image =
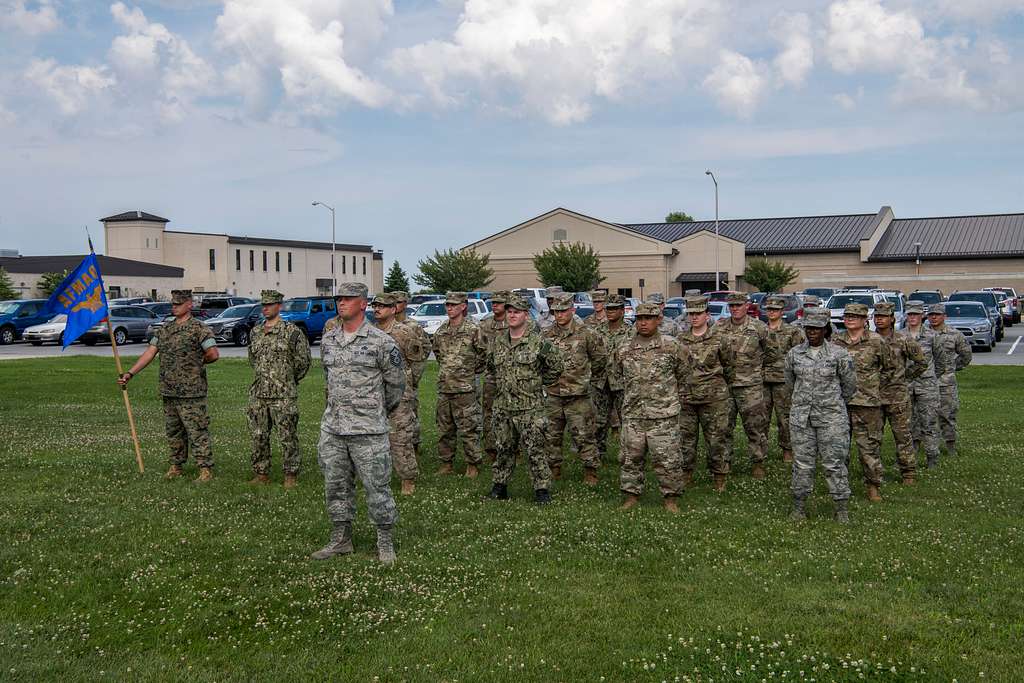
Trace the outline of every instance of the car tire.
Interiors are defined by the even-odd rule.
[[[120,328],[116,328],[114,334],[114,340],[118,346],[122,346],[128,344],[128,338],[127,333],[124,329]]]
[[[95,346],[97,342],[95,338],[91,337],[87,338],[83,338],[82,341],[86,346]]]
[[[990,345],[980,345],[979,347],[979,351],[984,352],[992,352],[994,347],[994,343]]]
[[[61,333],[57,341],[57,345],[63,347],[64,345],[64,338],[63,333]]]
[[[246,329],[237,331],[234,335],[234,344],[237,346],[241,346],[245,347],[249,345],[250,341],[250,331]]]
[[[30,343],[32,346],[40,346],[42,345],[42,341],[34,341],[36,340],[30,341]]]
[[[13,327],[7,326],[0,328],[0,345],[8,345],[13,343],[16,339],[16,333]]]

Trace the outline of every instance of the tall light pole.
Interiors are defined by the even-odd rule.
[[[920,267],[921,265],[920,252],[922,244],[921,242],[915,242],[914,244],[916,251],[916,274],[919,278],[920,274]]]
[[[716,245],[715,262],[716,266],[715,277],[715,286],[716,290],[720,288],[720,263],[719,265],[720,253],[719,224],[719,188],[717,180],[715,176],[711,170],[706,170],[706,175],[710,176],[714,183],[715,191],[715,227]]]
[[[336,295],[336,290],[335,257],[336,243],[335,232],[335,209],[332,207],[322,202],[317,201],[313,201],[312,206],[321,206],[329,210],[332,216],[332,229],[331,252],[331,263],[332,285],[332,295]]]

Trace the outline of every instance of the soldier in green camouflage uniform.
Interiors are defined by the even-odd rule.
[[[597,470],[600,464],[594,432],[594,409],[590,395],[590,388],[593,382],[603,386],[606,378],[607,351],[600,335],[576,320],[572,294],[563,294],[551,304],[556,324],[543,331],[543,336],[559,351],[564,363],[564,370],[557,382],[546,386],[548,412],[548,460],[554,480],[560,479],[563,459],[564,432],[568,427],[585,468],[584,483],[591,486],[597,485]]]
[[[262,290],[261,295],[262,310],[265,320],[252,330],[248,352],[248,360],[255,373],[250,389],[247,415],[252,441],[252,467],[255,475],[250,484],[268,484],[271,459],[270,433],[276,428],[281,444],[285,488],[296,487],[300,466],[300,458],[298,432],[299,411],[298,404],[298,385],[309,369],[311,362],[308,339],[298,327],[279,317],[283,294],[273,290]]]
[[[908,383],[920,376],[929,367],[919,344],[910,337],[895,330],[895,304],[886,300],[875,304],[874,319],[877,332],[882,339],[889,357],[889,366],[881,378],[880,393],[883,421],[888,421],[894,437],[903,485],[914,485],[916,472],[916,452],[914,448],[911,427],[912,410]]]
[[[594,308],[594,312],[584,320],[584,324],[595,329],[607,322],[606,303],[607,303],[608,293],[603,290],[594,290],[589,293]]]
[[[938,427],[938,415],[940,408],[938,383],[935,371],[935,365],[939,351],[935,344],[935,333],[923,324],[924,320],[925,305],[923,301],[913,300],[907,302],[905,334],[916,341],[922,350],[928,366],[925,372],[910,382],[909,389],[912,407],[912,434],[915,454],[923,447],[928,469],[937,466],[940,453],[940,441]]]
[[[972,359],[972,353],[970,345],[959,331],[945,325],[946,316],[943,304],[932,304],[928,311],[928,322],[935,336],[934,345],[937,350],[935,358],[935,370],[939,385],[940,407],[938,415],[939,428],[946,447],[947,454],[951,456],[956,455],[957,429],[957,419],[959,407],[959,397],[956,373],[969,365]]]
[[[509,324],[506,317],[506,307],[510,293],[506,290],[501,290],[493,293],[491,300],[492,316],[479,322],[480,333],[486,344],[489,352],[495,338],[508,329]],[[496,378],[489,372],[485,372],[482,390],[483,449],[493,463],[496,457],[496,450],[492,422],[493,405],[496,393]]]
[[[661,314],[661,318],[658,331],[663,336],[674,337],[682,331],[676,321],[664,314],[665,308],[665,295],[659,292],[655,292],[648,295],[643,302],[648,303],[652,303],[657,305]]]
[[[607,445],[609,412],[611,407],[611,392],[607,377],[602,382],[592,381],[590,391],[595,414],[595,439],[600,460],[604,463],[607,450]],[[603,341],[607,342],[607,336],[608,320],[606,306],[608,294],[601,289],[590,292],[595,311],[584,320],[584,326],[593,331],[601,337]]]
[[[603,408],[605,412],[604,419],[599,417],[597,421],[598,427],[596,434],[599,452],[603,461],[606,452],[608,437],[611,430],[619,430],[621,426],[621,410],[623,391],[623,381],[610,362],[607,374],[607,398],[599,397],[595,400],[595,410],[602,410],[601,399],[606,401]],[[625,321],[624,316],[625,298],[618,294],[609,294],[606,303],[606,322],[597,328],[602,335],[610,360],[618,347],[629,340],[635,332],[634,328]],[[619,461],[621,465],[622,455],[620,450]]]
[[[543,331],[556,324],[551,306],[556,299],[564,293],[563,287],[553,285],[545,288],[546,296],[547,310],[541,312],[536,322],[539,329]]]
[[[402,495],[411,495],[415,489],[415,482],[419,472],[415,443],[419,435],[419,426],[416,407],[418,403],[418,388],[430,351],[430,341],[416,322],[399,323],[396,319],[397,298],[393,293],[377,294],[372,303],[376,328],[389,335],[395,342],[403,356],[405,372],[405,388],[399,406],[388,414],[389,430],[389,442],[394,470],[401,482]]]
[[[782,315],[787,301],[781,296],[768,296],[765,302],[767,317],[768,336],[764,358],[764,379],[767,421],[770,426],[773,410],[777,423],[779,445],[782,452],[784,462],[792,462],[792,451],[789,427],[789,411],[792,388],[785,380],[785,358],[788,350],[804,342],[804,334],[800,327],[788,324]]]
[[[644,487],[645,452],[650,451],[652,465],[657,477],[665,508],[671,512],[678,512],[676,498],[684,492],[682,464],[679,447],[679,390],[686,380],[687,352],[674,338],[661,335],[657,329],[662,316],[658,304],[644,303],[637,306],[636,334],[617,348],[613,361],[615,372],[623,378],[624,392],[622,411],[623,422],[620,438],[620,448],[623,453],[619,487],[626,496],[621,509],[628,510],[636,505]]]
[[[789,418],[794,455],[791,485],[793,508],[790,518],[797,522],[806,519],[805,500],[813,491],[816,460],[820,460],[835,507],[835,520],[843,523],[848,522],[848,502],[850,491],[847,461],[849,438],[849,424],[846,404],[855,396],[857,378],[852,359],[846,350],[825,341],[825,329],[831,324],[828,310],[813,307],[805,312],[804,323],[807,341],[789,350],[784,360],[784,371],[787,383],[793,388]]]
[[[530,303],[518,296],[512,295],[506,298],[509,327],[494,336],[488,352],[488,374],[497,380],[493,411],[494,433],[497,455],[493,469],[493,485],[488,497],[494,499],[508,499],[507,486],[514,472],[517,453],[521,450],[525,452],[536,503],[549,503],[551,475],[547,460],[546,444],[547,416],[543,385],[556,383],[564,368],[560,354],[534,327],[529,318]]]
[[[831,342],[845,349],[852,356],[857,376],[856,381],[857,393],[847,402],[853,440],[856,442],[868,499],[873,502],[881,502],[880,489],[883,477],[883,466],[880,452],[884,425],[881,404],[881,381],[883,374],[889,372],[889,357],[882,339],[867,328],[868,307],[857,302],[845,305],[844,314],[845,329],[833,336]]]
[[[398,522],[398,511],[390,488],[391,468],[388,415],[400,405],[405,387],[405,374],[402,353],[389,335],[373,327],[365,317],[367,287],[360,283],[348,282],[338,284],[336,299],[342,323],[329,331],[321,340],[321,355],[327,389],[327,403],[322,420],[318,448],[319,462],[324,478],[326,510],[332,525],[331,538],[324,547],[312,554],[313,559],[322,560],[353,552],[352,523],[355,515],[357,475],[363,485],[370,519],[376,526],[378,559],[387,566],[395,562],[393,527]]]
[[[418,328],[420,341],[426,346],[428,358],[431,348],[431,340],[421,326],[409,316],[407,309],[410,298],[410,293],[403,291],[390,292],[396,297],[396,306],[395,321]],[[415,420],[414,453],[418,463],[421,440],[421,425],[418,416],[418,398],[412,405]],[[417,393],[418,391],[418,379],[417,381]]]
[[[149,346],[132,367],[118,378],[118,383],[123,387],[159,353],[159,390],[163,400],[166,433],[170,448],[170,467],[165,478],[172,479],[182,475],[182,468],[190,452],[201,470],[197,482],[212,480],[213,457],[209,431],[209,420],[207,406],[207,381],[205,365],[216,361],[219,357],[215,339],[209,328],[191,315],[192,305],[192,290],[173,290],[171,302],[175,321],[162,326],[150,340]]]
[[[752,466],[751,474],[756,479],[764,479],[769,424],[764,389],[763,369],[765,352],[768,342],[768,332],[765,324],[747,314],[748,297],[741,293],[730,293],[727,299],[730,314],[730,318],[715,324],[715,330],[720,335],[726,361],[724,369],[731,396],[730,415],[726,437],[726,450],[733,454],[733,437],[737,416],[741,416],[748,443],[748,451]]]
[[[396,322],[403,323],[412,322],[410,323],[417,324],[408,317],[407,308],[410,297],[409,293],[404,291],[389,292],[396,298],[396,310],[394,318]]]
[[[466,478],[476,478],[482,459],[480,444],[481,426],[481,413],[476,394],[476,376],[485,372],[487,345],[474,321],[467,317],[467,296],[465,292],[447,292],[446,307],[449,318],[436,331],[432,340],[433,351],[439,366],[437,384],[436,423],[438,431],[438,454],[441,461],[440,474],[451,474],[458,440],[462,445],[466,464]]]
[[[690,362],[688,374],[680,386],[680,441],[684,483],[687,488],[691,487],[697,458],[699,435],[702,430],[708,453],[708,466],[712,473],[716,492],[724,491],[731,464],[731,451],[726,447],[729,425],[731,398],[724,374],[724,365],[727,361],[718,327],[709,325],[708,298],[701,296],[690,296],[685,299],[689,323],[686,330],[676,338],[686,351]]]

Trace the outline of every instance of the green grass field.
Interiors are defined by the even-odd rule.
[[[868,507],[855,463],[851,526],[834,525],[822,479],[809,507],[811,521],[798,527],[788,523],[788,476],[773,446],[769,479],[754,483],[742,461],[726,495],[714,496],[704,474],[681,500],[682,514],[673,518],[661,509],[654,485],[632,513],[619,513],[616,467],[605,468],[597,491],[584,489],[576,460],[546,509],[531,505],[525,470],[518,468],[509,504],[484,502],[489,472],[478,481],[434,476],[433,367],[421,389],[425,444],[418,493],[399,500],[398,564],[389,571],[375,561],[374,533],[360,504],[355,556],[319,563],[306,559],[328,534],[315,451],[324,385],[317,365],[303,385],[301,436],[305,470],[298,491],[284,492],[276,449],[273,488],[251,489],[244,408],[250,371],[242,361],[223,360],[209,369],[216,480],[203,488],[185,480],[165,482],[166,452],[154,367],[131,385],[147,470],[138,475],[110,359],[73,358],[0,362],[0,462],[5,490],[0,498],[0,680],[157,680],[606,681],[917,680],[1020,680],[1024,637],[1024,555],[1022,529],[1020,391],[1024,370],[1004,367],[970,368],[961,375],[963,455],[923,475],[915,488],[886,484],[884,504]],[[884,454],[890,476],[895,459],[890,438]]]

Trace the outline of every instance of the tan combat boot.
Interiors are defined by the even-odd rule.
[[[882,500],[878,486],[872,484],[868,484],[866,488],[867,493],[867,497],[870,502],[881,502]]]
[[[725,492],[726,487],[726,474],[714,474],[714,490],[719,493]]]
[[[688,489],[692,488],[693,482],[693,472],[688,470],[684,470],[683,475],[683,479],[684,489]]]
[[[252,479],[247,483],[250,485],[265,485],[270,483],[269,475],[259,473],[255,473]]]
[[[793,462],[793,454],[791,450],[784,450],[782,457],[783,462]]]
[[[622,504],[620,505],[619,510],[626,511],[631,509],[635,507],[639,500],[639,496],[632,494],[627,494]]]
[[[469,479],[475,479],[479,474],[479,470],[477,466],[472,464],[468,464],[466,470],[465,477]]]
[[[553,480],[560,480],[562,475],[561,465],[550,465],[551,476]]]
[[[450,475],[454,473],[453,465],[449,462],[444,462],[440,467],[437,472],[438,475]]]
[[[177,478],[182,476],[183,470],[180,465],[175,464],[171,465],[169,469],[165,475],[165,479],[169,480]]]
[[[199,475],[195,481],[195,483],[203,483],[211,481],[213,478],[212,468],[208,467],[201,467]]]
[[[597,468],[587,467],[584,475],[583,482],[585,485],[593,487],[598,485],[598,481]]]
[[[413,494],[415,490],[415,480],[407,479],[401,481],[401,494],[407,496]]]
[[[298,484],[298,480],[297,475],[293,474],[286,474],[284,478],[283,487],[286,489],[292,489],[296,488]]]
[[[915,473],[911,472],[907,472],[902,474],[902,485],[913,485],[916,484]]]
[[[677,504],[677,497],[670,495],[664,497],[663,504],[664,508],[667,512],[675,514],[680,512],[679,508]]]
[[[756,480],[761,480],[765,479],[766,475],[765,469],[760,463],[753,465],[751,474],[752,478]]]

